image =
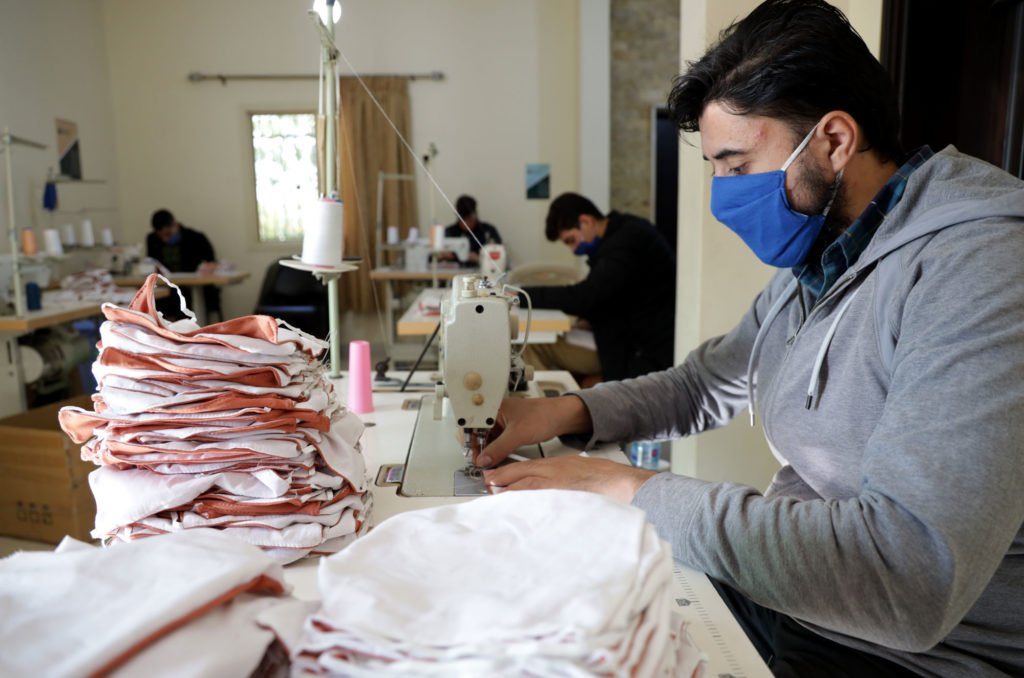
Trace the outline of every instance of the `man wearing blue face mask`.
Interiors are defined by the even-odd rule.
[[[549,241],[560,241],[578,256],[586,256],[589,270],[585,279],[572,285],[527,287],[533,306],[539,308],[554,308],[585,320],[593,330],[601,380],[615,380],[638,376],[669,367],[672,363],[675,303],[675,256],[665,239],[651,222],[633,215],[612,211],[605,215],[587,198],[575,193],[564,193],[552,201],[546,218],[545,233]],[[555,344],[539,344],[528,347],[524,359],[538,369],[566,369],[575,374],[593,374],[577,364],[580,352],[579,348],[560,342]]]
[[[161,209],[154,212],[151,218],[152,232],[147,235],[147,256],[160,262],[171,272],[195,272],[203,263],[216,263],[216,257],[211,243],[203,233],[180,224],[171,212],[165,209]],[[158,309],[169,319],[177,319],[181,317],[179,302],[175,294],[157,301]],[[219,289],[212,285],[202,287],[207,311],[215,311],[220,314],[220,298]],[[191,287],[181,286],[187,304],[191,306]]]
[[[708,574],[776,676],[1024,676],[1024,298],[1024,181],[955,148],[902,150],[898,106],[887,74],[839,10],[822,0],[768,0],[721,34],[719,42],[677,78],[668,106],[683,131],[700,132],[700,149],[712,168],[711,211],[764,261],[780,269],[732,331],[701,344],[673,369],[544,401],[510,400],[503,404],[495,439],[476,458],[489,467],[521,445],[561,435],[584,444],[689,435],[720,427],[747,409],[758,413],[763,433],[781,467],[767,490],[624,467],[605,460],[576,457],[521,462],[485,471],[485,482],[508,489],[555,487],[601,492],[643,508],[679,560]]]

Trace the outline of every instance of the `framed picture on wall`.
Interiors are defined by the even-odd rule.
[[[57,145],[60,173],[64,177],[75,179],[82,179],[81,163],[77,124],[71,121],[56,118],[57,140]]]
[[[550,164],[526,164],[526,199],[548,199],[550,196]]]

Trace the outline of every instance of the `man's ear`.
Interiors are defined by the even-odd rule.
[[[861,142],[860,128],[855,119],[848,113],[844,111],[832,111],[824,115],[819,125],[819,131],[827,139],[829,160],[835,173],[846,167],[856,152]]]

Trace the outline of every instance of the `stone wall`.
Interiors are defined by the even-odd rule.
[[[611,0],[610,40],[611,70],[610,209],[632,213],[653,219],[651,200],[651,123],[652,107],[665,105],[673,78],[679,72],[680,36],[680,0]]]

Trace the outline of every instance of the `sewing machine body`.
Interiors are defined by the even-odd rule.
[[[504,293],[500,287],[483,275],[455,276],[450,291],[441,302],[439,355],[441,379],[433,394],[422,399],[410,447],[400,494],[408,496],[458,496],[485,493],[472,459],[470,444],[474,438],[481,443],[496,422],[502,400],[514,391],[519,395],[539,396],[537,389],[528,386],[532,373],[512,346],[518,335],[518,300]],[[539,456],[539,452],[527,451],[524,456]],[[459,442],[457,432],[462,429],[463,443]]]

